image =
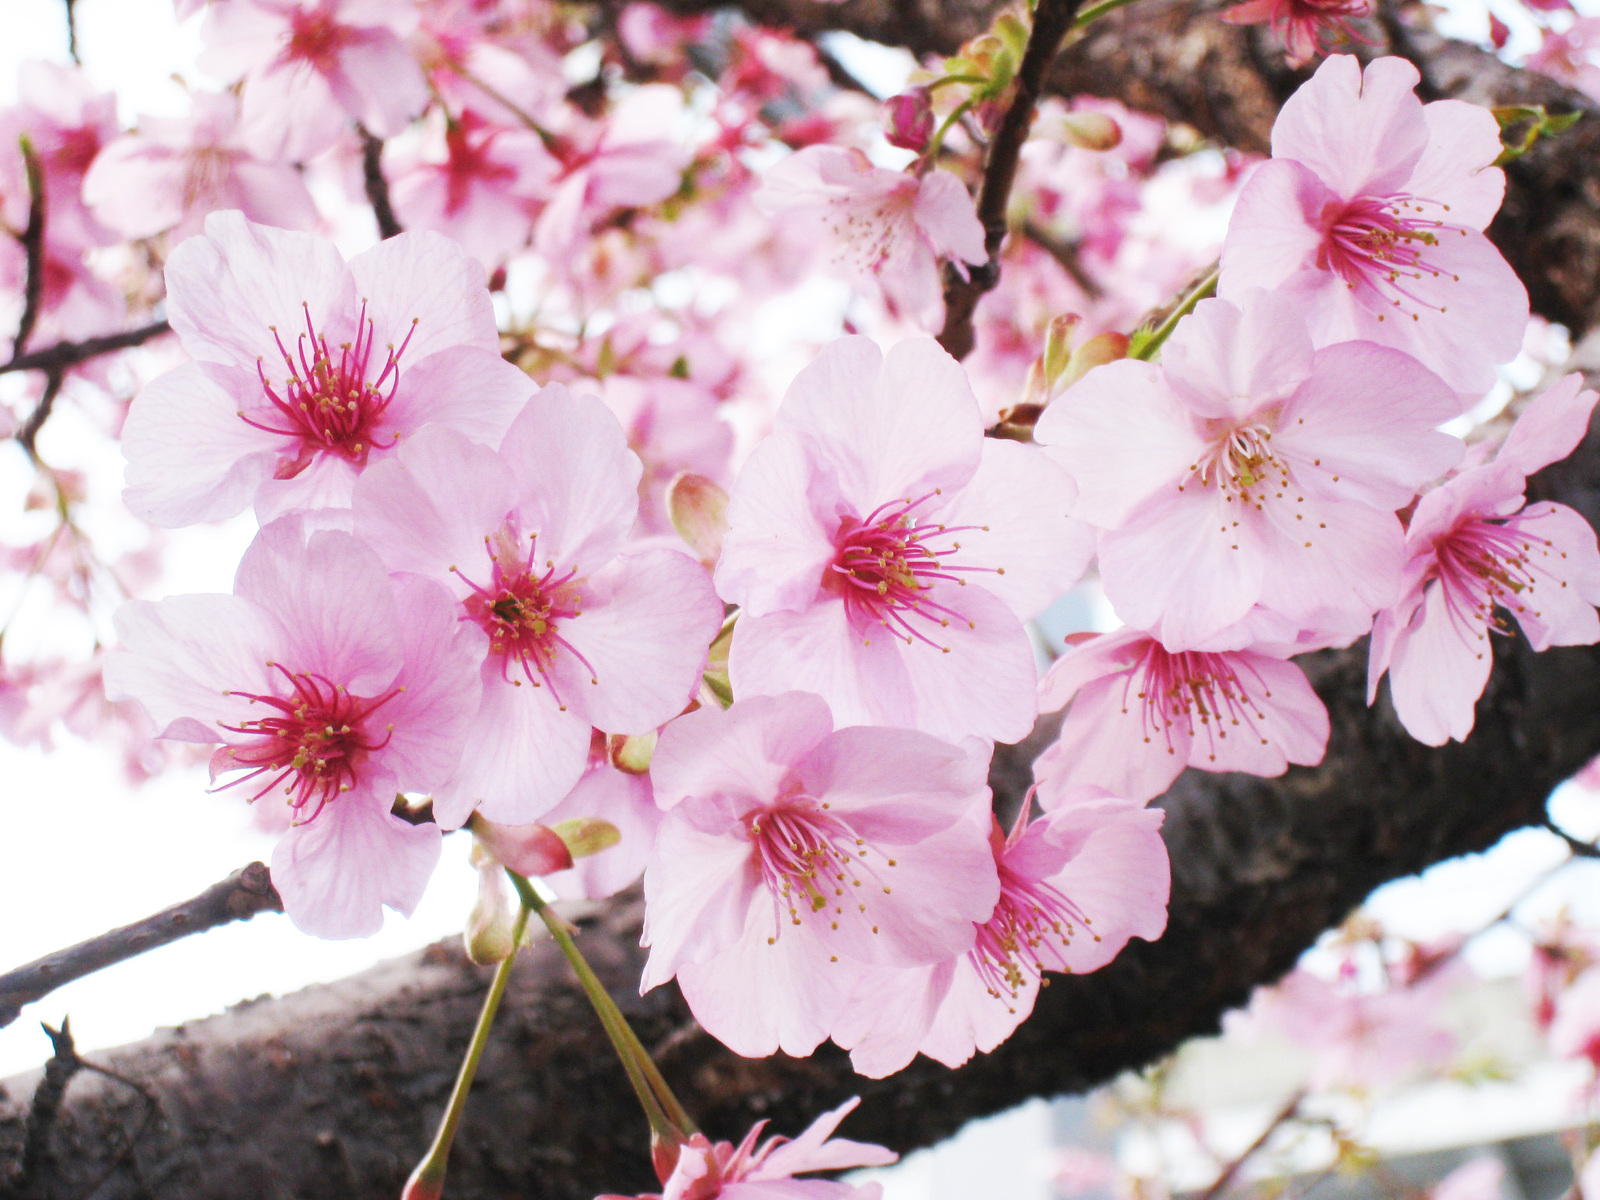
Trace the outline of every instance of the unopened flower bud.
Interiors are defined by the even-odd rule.
[[[669,484],[666,495],[666,504],[669,516],[678,533],[706,567],[714,566],[721,553],[723,539],[728,526],[726,513],[729,500],[727,493],[715,482],[704,476],[682,471]]]
[[[471,961],[482,966],[502,961],[513,952],[514,917],[501,864],[478,845],[473,848],[472,858],[479,874],[477,899],[467,921],[464,936],[466,953]]]
[[[1106,151],[1115,147],[1122,141],[1122,129],[1114,118],[1103,112],[1085,110],[1069,112],[1062,117],[1059,128],[1064,139],[1072,144],[1089,150]]]
[[[560,821],[551,830],[563,841],[572,859],[587,857],[617,844],[621,839],[620,831],[611,823],[599,818],[585,817]]]
[[[516,826],[499,825],[474,814],[469,825],[483,849],[498,862],[524,876],[531,877],[547,875],[571,867],[574,860],[566,842],[553,830],[537,822]]]
[[[1044,349],[1029,371],[1025,404],[1043,406],[1084,377],[1092,368],[1127,356],[1129,342],[1125,335],[1114,332],[1101,333],[1074,347],[1071,339],[1082,319],[1078,315],[1068,313],[1053,319],[1047,330]]]
[[[627,774],[642,775],[648,773],[658,736],[655,731],[642,735],[609,735],[607,747],[609,760],[615,768]]]
[[[886,139],[894,146],[920,153],[926,148],[935,128],[930,91],[925,87],[915,87],[887,99],[883,107],[883,120]]]

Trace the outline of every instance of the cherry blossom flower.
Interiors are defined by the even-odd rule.
[[[624,545],[637,513],[640,467],[614,417],[596,398],[572,398],[561,385],[549,385],[531,400],[496,451],[441,425],[422,430],[359,480],[355,496],[355,525],[393,571],[428,576],[448,586],[453,614],[488,635],[482,662],[483,706],[467,740],[460,771],[434,791],[435,817],[447,829],[462,824],[476,807],[490,820],[516,826],[542,817],[577,784],[588,760],[592,726],[612,733],[647,734],[682,711],[691,698],[723,616],[705,569],[685,554],[660,548],[627,553]]]
[[[1581,973],[1558,997],[1549,1031],[1551,1049],[1563,1057],[1585,1058],[1600,1071],[1600,968],[1591,968]]]
[[[758,207],[785,222],[798,222],[819,235],[831,250],[830,267],[849,280],[880,287],[891,310],[931,328],[942,308],[939,259],[976,264],[988,261],[984,235],[971,198],[962,182],[948,171],[934,170],[919,178],[905,172],[874,167],[859,149],[817,144],[798,151],[767,171],[754,201]]]
[[[930,338],[903,342],[884,356],[868,338],[850,337],[830,343],[794,381],[778,412],[775,430],[752,454],[733,489],[717,583],[724,598],[741,606],[729,657],[732,686],[739,697],[803,689],[824,696],[840,722],[904,726],[954,739],[972,734],[1011,742],[1027,735],[1036,714],[1034,653],[1020,622],[1037,614],[1078,579],[1093,548],[1087,529],[1066,516],[1074,500],[1071,482],[1034,448],[984,437],[979,410],[961,367]]]
[[[83,182],[83,197],[99,219],[127,238],[144,238],[171,229],[174,243],[198,231],[207,213],[223,209],[239,209],[252,221],[285,228],[306,229],[317,223],[316,209],[298,171],[286,164],[260,162],[245,149],[237,133],[239,100],[231,94],[192,93],[189,112],[181,117],[143,117],[138,131],[114,140],[97,156]]]
[[[1598,394],[1582,389],[1582,376],[1572,373],[1535,400],[1514,427],[1494,461],[1459,474],[1420,499],[1407,531],[1404,585],[1398,602],[1377,616],[1370,648],[1368,694],[1370,704],[1387,669],[1395,710],[1410,734],[1430,746],[1465,738],[1474,726],[1475,704],[1487,683],[1493,660],[1489,632],[1508,628],[1498,609],[1515,617],[1534,649],[1600,642],[1600,555],[1594,530],[1580,514],[1563,505],[1543,501],[1524,508],[1525,477],[1572,452],[1584,435]]]
[[[263,521],[296,509],[348,508],[355,477],[370,463],[392,453],[401,440],[426,423],[444,424],[482,442],[497,443],[536,385],[502,358],[482,267],[437,233],[405,233],[344,262],[333,244],[315,236],[256,225],[232,211],[208,216],[204,232],[175,249],[167,267],[168,315],[185,348],[196,360],[153,380],[133,402],[122,441],[128,460],[126,502],[136,515],[169,528],[231,516],[253,503]]]
[[[536,212],[551,192],[559,165],[532,130],[494,125],[470,109],[430,130],[427,142],[407,160],[386,149],[385,156],[395,210],[404,227],[433,229],[461,242],[467,251],[487,266],[494,266],[527,244]]]
[[[1434,427],[1457,412],[1457,399],[1445,384],[1406,354],[1368,342],[1349,342],[1312,352],[1303,309],[1281,295],[1257,291],[1241,295],[1242,309],[1222,300],[1203,300],[1168,340],[1161,367],[1128,359],[1097,367],[1047,408],[1034,429],[1079,486],[1078,516],[1101,529],[1100,567],[1107,595],[1124,621],[1153,635],[1170,651],[1196,649],[1259,605],[1303,628],[1314,628],[1330,612],[1363,622],[1394,598],[1404,536],[1394,512],[1462,457],[1462,444]]]
[[[321,530],[306,537],[299,519],[289,518],[264,528],[241,562],[234,595],[193,595],[127,603],[116,616],[122,648],[109,654],[105,668],[107,696],[142,702],[166,739],[220,744],[211,761],[213,775],[254,802],[288,808],[293,822],[273,854],[271,875],[291,919],[306,932],[329,938],[366,936],[381,927],[384,904],[408,914],[418,902],[439,855],[439,827],[410,824],[390,813],[397,792],[432,790],[455,769],[464,736],[478,706],[477,630],[452,619],[436,584],[415,578],[392,584],[378,557],[348,533]]]
[[[973,739],[961,748],[909,730],[862,726],[835,730],[827,705],[813,694],[792,693],[738,701],[730,710],[700,709],[663,729],[652,764],[656,801],[668,811],[645,875],[645,944],[651,947],[641,987],[646,991],[675,976],[690,1007],[706,1030],[743,1056],[807,1055],[827,1036],[867,963],[930,964],[967,951],[1000,896],[995,864],[973,810],[988,811],[987,748]]]
[[[1366,16],[1369,11],[1368,0],[1245,0],[1231,6],[1220,14],[1223,21],[1238,25],[1268,24],[1285,43],[1287,65],[1298,69],[1328,51],[1334,39],[1364,41],[1349,23],[1352,19]]]
[[[1216,772],[1239,771],[1266,777],[1281,775],[1290,763],[1315,766],[1323,757],[1329,733],[1328,713],[1296,664],[1256,648],[1169,652],[1151,635],[1127,627],[1071,648],[1051,668],[1040,688],[1040,708],[1050,712],[1071,704],[1058,739],[1033,763],[1041,803],[1047,808],[1076,789],[1092,784],[1141,803],[1163,793],[1186,766]]]
[[[220,79],[243,80],[241,134],[253,154],[267,161],[303,161],[331,147],[350,121],[356,121],[380,139],[398,134],[429,102],[428,82],[401,39],[416,26],[416,11],[410,4],[367,0],[229,0],[210,5],[202,32],[201,68]]]
[[[1165,930],[1171,866],[1159,830],[1164,813],[1082,788],[1072,803],[1030,822],[1026,806],[1007,836],[990,816],[990,845],[1000,880],[1001,897],[989,919],[979,924],[974,948],[936,965],[910,970],[877,969],[866,973],[849,1008],[834,1027],[833,1040],[850,1049],[856,1071],[879,1079],[906,1066],[919,1051],[953,1069],[979,1051],[990,1052],[1031,1013],[1045,970],[1084,974],[1111,962],[1133,935],[1154,941]]]
[[[1491,165],[1502,150],[1497,121],[1487,109],[1451,99],[1424,104],[1413,94],[1419,72],[1405,59],[1385,56],[1362,68],[1352,56],[1333,56],[1286,102],[1272,130],[1273,159],[1256,169],[1239,196],[1224,245],[1219,296],[1236,300],[1250,287],[1301,293],[1312,301],[1306,314],[1317,347],[1360,338],[1410,353],[1464,395],[1475,399],[1494,381],[1494,364],[1510,361],[1520,350],[1529,310],[1527,292],[1482,230],[1498,210],[1504,191],[1504,173]]]
[[[680,1148],[677,1163],[663,1185],[663,1192],[630,1197],[608,1194],[596,1200],[880,1200],[883,1188],[876,1183],[858,1185],[828,1180],[795,1180],[797,1173],[889,1165],[899,1156],[883,1147],[830,1136],[842,1120],[860,1104],[858,1096],[816,1119],[796,1140],[776,1135],[757,1145],[767,1121],[758,1122],[736,1148],[730,1142],[710,1142],[703,1134],[695,1133]]]
[[[1581,91],[1592,98],[1600,98],[1600,66],[1595,63],[1594,51],[1600,48],[1600,17],[1578,17],[1560,32],[1546,27],[1540,29],[1541,45],[1526,58],[1524,66],[1539,71]]]

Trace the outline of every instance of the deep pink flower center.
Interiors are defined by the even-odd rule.
[[[511,678],[512,663],[519,665],[524,677],[533,687],[546,687],[563,712],[568,708],[551,674],[561,653],[566,652],[589,672],[593,685],[599,682],[589,661],[559,632],[563,623],[582,615],[584,598],[576,579],[576,568],[561,571],[552,559],[541,565],[536,560],[536,535],[530,536],[526,553],[518,551],[519,537],[509,524],[493,537],[485,537],[491,564],[491,578],[483,585],[473,582],[455,566],[451,568],[472,590],[463,602],[467,619],[475,620],[490,637],[490,654],[501,658],[503,678],[519,687],[523,680]]]
[[[1030,979],[1043,977],[1043,958],[1057,959],[1060,955],[1044,949],[1048,943],[1064,950],[1082,932],[1099,941],[1085,912],[1053,885],[1010,870],[1003,861],[998,864],[1002,895],[989,921],[978,927],[976,942],[968,957],[992,997],[1015,999]]]
[[[1504,522],[1476,518],[1465,522],[1436,544],[1436,571],[1450,619],[1465,640],[1481,639],[1486,626],[1502,633],[1510,630],[1495,610],[1502,607],[1521,615],[1529,614],[1528,602],[1536,581],[1530,569],[1533,557],[1550,555],[1554,546],[1546,539],[1527,534],[1514,517]],[[1536,618],[1542,614],[1535,608],[1530,615]]]
[[[291,25],[289,41],[282,55],[282,61],[304,61],[321,73],[330,73],[335,69],[339,52],[352,38],[353,30],[337,22],[332,12],[321,6],[313,10],[297,8],[290,12]]]
[[[842,520],[835,536],[835,556],[824,577],[824,585],[843,597],[853,628],[859,632],[876,623],[910,644],[917,640],[949,652],[938,640],[938,630],[949,627],[953,619],[974,628],[973,622],[955,609],[930,597],[936,582],[966,586],[964,575],[985,570],[1004,575],[1004,569],[962,566],[952,560],[962,549],[955,536],[968,531],[987,531],[987,526],[949,526],[923,519],[916,511],[941,494],[938,489],[918,499],[890,502],[873,511],[864,521],[849,515]]]
[[[516,176],[515,169],[488,157],[494,138],[493,130],[485,131],[486,123],[469,111],[445,132],[448,160],[445,170],[446,199],[445,210],[447,214],[456,215],[466,204],[473,189],[479,186],[493,187],[510,183]]]
[[[1262,734],[1266,718],[1251,692],[1270,700],[1271,689],[1235,655],[1190,651],[1171,653],[1152,640],[1125,680],[1121,711],[1126,714],[1132,706],[1138,708],[1147,745],[1158,739],[1165,741],[1169,755],[1178,753],[1172,734],[1176,729],[1209,746],[1209,761],[1216,761],[1217,742],[1227,739],[1230,729],[1256,737],[1265,746],[1270,740]],[[1249,678],[1249,687],[1240,673],[1241,667]]]
[[[760,874],[776,905],[785,910],[789,924],[799,926],[808,918],[827,921],[835,930],[848,905],[855,904],[857,913],[867,912],[863,879],[857,868],[871,853],[881,860],[883,856],[856,835],[848,825],[810,797],[797,795],[748,815],[744,821]],[[865,883],[876,887],[875,876],[867,875]],[[780,914],[777,924],[780,932],[785,920]]]
[[[258,377],[272,409],[258,421],[240,412],[247,425],[299,441],[298,455],[279,464],[276,478],[291,478],[303,471],[318,453],[334,454],[362,466],[371,450],[391,448],[398,436],[385,444],[378,441],[378,429],[394,397],[399,377],[399,362],[417,325],[415,320],[399,348],[390,345],[375,377],[369,375],[374,362],[374,327],[363,300],[354,341],[331,347],[315,328],[307,305],[303,305],[306,329],[297,337],[292,354],[275,325],[270,327],[288,373],[280,390],[268,380],[263,363],[258,360]]]
[[[266,775],[270,777],[250,799],[256,801],[281,782],[299,821],[310,821],[329,802],[355,786],[360,768],[371,753],[387,745],[393,728],[386,725],[378,737],[370,727],[372,714],[401,692],[398,687],[376,698],[358,698],[320,674],[291,672],[280,664],[267,665],[282,675],[289,688],[286,696],[231,692],[273,711],[274,715],[221,727],[253,740],[226,748],[229,759],[250,772],[223,786],[232,787]]]
[[[1428,261],[1443,236],[1466,236],[1467,230],[1439,219],[1450,207],[1402,194],[1379,197],[1360,197],[1330,213],[1317,265],[1338,275],[1370,311],[1378,311],[1379,320],[1385,319],[1385,310],[1394,309],[1416,321],[1422,308],[1444,313],[1445,308],[1419,296],[1414,286],[1421,280],[1444,278],[1444,273]],[[1460,277],[1451,273],[1449,278],[1457,283]]]

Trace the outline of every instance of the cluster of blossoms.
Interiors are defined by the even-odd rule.
[[[486,861],[541,875],[562,896],[603,897],[643,877],[647,989],[675,979],[702,1026],[739,1053],[806,1055],[831,1038],[866,1076],[892,1074],[920,1053],[953,1067],[1000,1044],[1031,1011],[1048,972],[1090,972],[1165,928],[1170,873],[1157,799],[1185,767],[1273,776],[1323,758],[1330,719],[1294,656],[1370,637],[1370,683],[1421,742],[1466,738],[1493,660],[1490,636],[1516,620],[1535,649],[1600,640],[1600,550],[1580,515],[1524,496],[1528,477],[1577,446],[1598,397],[1572,375],[1530,402],[1496,453],[1447,434],[1522,347],[1529,299],[1483,231],[1501,203],[1500,130],[1486,109],[1416,97],[1417,71],[1401,59],[1331,58],[1283,108],[1266,163],[1225,162],[1213,199],[1238,194],[1210,295],[1143,349],[1117,332],[1205,260],[1189,248],[1168,253],[1137,220],[1166,148],[1161,124],[1094,101],[1048,107],[1020,170],[1023,231],[1001,253],[1001,286],[978,311],[971,372],[927,336],[943,319],[942,281],[990,262],[967,183],[937,164],[991,99],[976,91],[940,124],[926,89],[890,103],[890,140],[920,154],[907,171],[881,165],[864,113],[796,39],[627,5],[617,26],[637,86],[602,112],[560,82],[578,35],[544,8],[313,0],[214,0],[204,15],[205,68],[231,87],[195,95],[191,113],[118,134],[113,106],[66,69],[24,80],[22,157],[0,160],[0,216],[38,235],[47,284],[31,337],[117,329],[126,315],[94,252],[128,238],[161,244],[172,344],[119,421],[130,511],[162,530],[252,513],[261,526],[229,593],[126,603],[102,669],[108,706],[167,740],[205,748],[216,789],[248,799],[280,832],[271,874],[291,918],[320,937],[362,937],[420,900],[447,832],[470,827]],[[773,1195],[792,1173],[887,1161],[878,1148],[828,1140],[842,1109],[790,1144],[686,1142],[662,1187],[674,1199]],[[822,275],[852,287],[851,334],[824,343],[772,407],[743,352],[754,308]],[[1120,628],[1076,637],[1041,677],[1034,622],[1093,568]],[[407,228],[346,261],[307,185],[384,190],[378,220]],[[987,780],[993,750],[1064,708],[1059,737],[1034,763],[1036,786],[1002,824]],[[1277,21],[1296,59],[1359,5],[1241,5],[1232,19]],[[558,828],[609,826],[617,842],[575,862]],[[1089,339],[1063,370],[1047,339],[1073,323]],[[689,66],[715,52],[720,86],[704,104]],[[20,699],[3,710],[8,736],[28,726]],[[25,275],[27,254],[0,260],[0,280]],[[731,281],[741,304],[700,303]]]

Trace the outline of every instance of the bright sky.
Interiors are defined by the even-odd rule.
[[[111,757],[96,747],[66,742],[53,755],[0,743],[0,815],[7,831],[0,852],[0,969],[23,962],[191,896],[245,862],[270,856],[271,840],[252,828],[247,810],[233,794],[211,795],[200,769],[173,773],[137,792],[128,789]],[[158,1027],[219,1010],[240,1000],[339,977],[459,931],[475,889],[463,837],[452,837],[427,897],[410,922],[392,915],[381,934],[358,942],[324,942],[302,936],[283,917],[267,916],[194,937],[64,988],[0,1032],[0,1078],[36,1065],[50,1053],[38,1022],[57,1024],[70,1013],[80,1049],[91,1050],[139,1039]],[[129,122],[138,114],[182,112],[185,94],[171,75],[189,71],[198,43],[198,20],[175,26],[169,0],[77,0],[81,52],[92,78],[119,93]],[[1422,879],[1391,884],[1374,901],[1374,908],[1400,932],[1429,937],[1488,918],[1562,853],[1554,837],[1529,830],[1506,840],[1494,853],[1440,866]],[[5,35],[0,41],[0,104],[14,96],[16,64],[29,57],[66,59],[60,0],[6,0]],[[173,591],[225,590],[252,529],[242,520],[173,537]],[[114,479],[121,466],[113,459],[85,460],[85,448],[98,440],[68,405],[52,422],[41,445],[48,461],[82,465]],[[1600,925],[1600,865],[1586,864],[1551,885],[1527,907],[1530,914],[1570,904]],[[29,519],[16,516],[33,475],[18,448],[0,445],[0,540],[19,538]],[[1478,966],[1501,973],[1519,969],[1526,949],[1514,932],[1502,930],[1482,940],[1473,953]],[[1557,805],[1558,815],[1580,837],[1600,835],[1600,802],[1571,790]],[[1482,37],[1485,11],[1477,0],[1461,0],[1448,20],[1461,36]],[[889,90],[902,67],[880,56],[851,54],[854,67]],[[1038,1140],[1045,1123],[1037,1108],[1017,1114],[998,1136]],[[904,1179],[941,1174],[925,1162]],[[35,595],[26,601],[24,615],[49,600]],[[16,596],[0,596],[0,617],[16,603]],[[934,1195],[933,1191],[895,1190],[892,1195]],[[1018,1179],[1015,1196],[1035,1194]]]

